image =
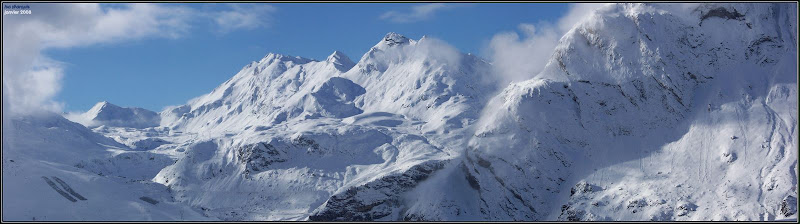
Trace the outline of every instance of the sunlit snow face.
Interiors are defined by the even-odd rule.
[[[424,37],[418,41],[405,39],[401,40],[389,39],[383,41],[376,46],[376,51],[372,52],[372,60],[379,62],[402,62],[411,60],[414,61],[428,61],[431,63],[442,64],[450,68],[456,68],[460,66],[460,62],[462,58],[462,54],[454,47],[443,41],[435,38]]]

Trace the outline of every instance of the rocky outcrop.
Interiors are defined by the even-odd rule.
[[[334,195],[319,209],[308,218],[312,221],[370,221],[382,219],[386,219],[391,220],[399,216],[391,217],[392,214],[403,215],[398,209],[403,207],[402,201],[400,201],[401,194],[410,190],[427,178],[435,171],[443,168],[447,161],[429,161],[412,167],[404,172],[392,175],[387,175],[376,180],[360,186],[350,188],[343,192]]]

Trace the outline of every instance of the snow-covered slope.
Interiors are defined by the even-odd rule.
[[[88,127],[95,127],[105,125],[105,126],[116,127],[146,128],[159,126],[160,122],[160,117],[158,113],[141,108],[133,107],[134,108],[120,107],[105,101],[104,101],[98,103],[85,113],[74,115],[68,115],[67,117],[76,122],[83,124]]]
[[[369,50],[353,68],[342,76],[352,80],[365,88],[367,93],[355,100],[365,111],[388,112],[404,115],[412,119],[423,121],[428,123],[425,127],[426,131],[445,132],[465,127],[473,123],[479,115],[477,111],[481,109],[491,94],[496,91],[496,82],[489,76],[490,64],[471,54],[464,54],[439,40],[424,37],[418,41],[390,32],[377,44]]]
[[[148,152],[128,152],[126,147],[110,139],[95,133],[79,124],[68,121],[60,115],[49,113],[9,117],[8,123],[3,124],[2,176],[3,190],[3,221],[59,220],[64,221],[139,220],[214,220],[203,216],[192,208],[173,201],[171,195],[166,187],[149,181],[155,174],[152,170],[158,170],[171,163],[171,159]]]
[[[173,148],[163,148],[163,150],[180,150],[183,155],[176,163],[167,167],[158,174],[154,180],[170,187],[178,200],[204,210],[207,215],[225,220],[304,220],[332,196],[367,183],[374,182],[387,175],[400,175],[424,163],[449,160],[452,156],[420,135],[414,134],[420,125],[378,114],[358,115],[368,119],[392,120],[396,122],[368,125],[348,125],[335,118],[321,118],[303,121],[289,121],[266,130],[249,129],[232,136],[220,138],[209,138],[199,137]],[[383,206],[390,212],[394,207]]]
[[[589,19],[575,27],[564,36],[544,71],[534,79],[510,85],[487,106],[474,138],[464,156],[464,170],[451,175],[463,175],[473,183],[474,199],[481,201],[464,209],[484,219],[502,220],[770,220],[783,217],[780,206],[785,198],[797,198],[797,59],[796,6],[792,4],[703,4],[678,6],[658,4],[615,4],[598,10]],[[412,211],[427,219],[450,219],[458,214],[432,210],[444,200],[454,198],[444,191],[437,202],[421,201],[420,209]]]

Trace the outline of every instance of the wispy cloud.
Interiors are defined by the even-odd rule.
[[[541,22],[535,24],[519,24],[518,29],[522,36],[514,31],[500,33],[493,36],[488,46],[489,56],[494,65],[495,73],[502,79],[503,85],[509,82],[525,80],[532,78],[542,70],[553,53],[556,46],[560,38],[576,24],[591,15],[592,11],[607,4],[583,3],[570,4],[569,11],[555,23]]]
[[[267,16],[276,10],[270,5],[229,5],[224,11],[214,8],[201,10],[179,5],[165,4],[108,4],[104,5],[92,3],[66,4],[29,4],[33,13],[29,15],[3,15],[3,114],[4,120],[9,113],[21,113],[45,110],[60,112],[63,105],[53,99],[60,89],[64,71],[62,63],[46,57],[42,52],[47,49],[80,47],[101,44],[111,44],[147,38],[180,38],[190,33],[192,22],[199,20],[211,21],[226,32],[238,29],[250,29],[267,26]]]
[[[229,32],[238,29],[246,29],[248,30],[270,26],[271,16],[276,10],[274,6],[259,4],[232,4],[234,5],[229,5],[231,9],[214,13],[214,20],[222,32]]]
[[[453,5],[446,5],[442,3],[429,3],[431,4],[418,5],[414,6],[408,11],[404,12],[396,11],[392,10],[385,13],[380,16],[380,19],[388,20],[392,22],[399,23],[408,23],[421,21],[426,20],[430,18],[438,11],[454,7]]]

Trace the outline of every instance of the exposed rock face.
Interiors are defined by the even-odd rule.
[[[350,188],[343,192],[334,195],[319,209],[308,219],[312,221],[362,221],[385,220],[397,220],[399,215],[403,215],[401,209],[405,205],[400,201],[402,194],[412,189],[420,182],[426,179],[434,172],[444,167],[447,161],[430,161],[415,166],[402,173],[383,176],[377,180],[373,181],[361,186]]]
[[[780,214],[784,217],[788,217],[795,214],[797,211],[797,198],[791,195],[789,195],[781,202],[780,207]]]
[[[601,190],[599,187],[588,183],[584,181],[581,181],[574,187],[570,190],[571,195],[573,195],[577,193],[581,194],[586,193],[591,193],[596,191]]]
[[[280,158],[284,154],[271,144],[263,143],[257,143],[243,146],[237,151],[237,155],[241,162],[245,164],[247,170],[245,174],[249,174],[251,172],[257,172],[268,169],[271,164],[279,162],[286,162],[285,158]]]

